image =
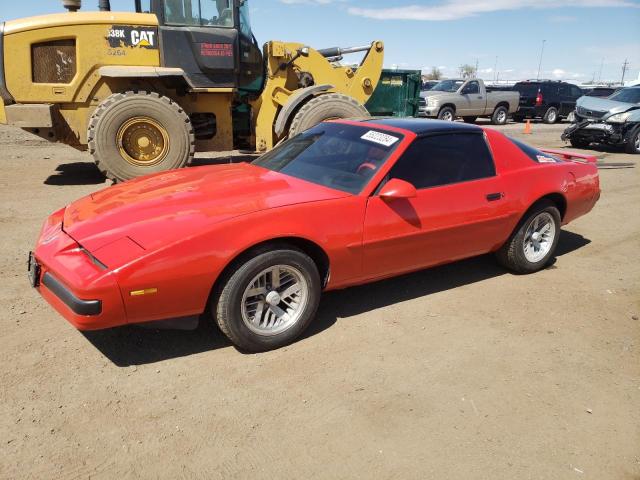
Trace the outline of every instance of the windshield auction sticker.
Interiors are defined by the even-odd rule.
[[[361,139],[369,141],[388,147],[392,145],[397,142],[399,138],[380,132],[371,130],[361,136]]]

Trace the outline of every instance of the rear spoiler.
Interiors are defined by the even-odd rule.
[[[597,158],[595,155],[581,154],[562,150],[548,149],[540,149],[542,152],[557,156],[565,160],[577,162],[582,163],[591,163],[595,164],[597,162]]]

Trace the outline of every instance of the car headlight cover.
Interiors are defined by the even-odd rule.
[[[632,112],[623,112],[625,113],[621,113],[615,114],[606,119],[606,122],[611,123],[625,123],[630,116]]]
[[[433,106],[437,105],[437,101],[436,98],[432,97],[427,97],[427,103],[429,106]]]

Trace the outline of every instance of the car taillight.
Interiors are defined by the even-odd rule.
[[[541,106],[543,102],[543,97],[541,92],[539,91],[537,94],[535,103],[537,107],[538,106]]]

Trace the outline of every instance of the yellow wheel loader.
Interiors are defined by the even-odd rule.
[[[112,12],[108,0],[100,0],[98,12],[80,12],[80,0],[62,0],[69,12],[21,19],[0,23],[0,122],[17,126],[51,141],[61,142],[91,153],[103,174],[116,181],[187,165],[196,151],[224,151],[241,148],[264,152],[283,139],[326,119],[367,116],[365,105],[381,78],[384,46],[379,40],[363,47],[316,50],[301,44],[270,41],[260,49],[250,27],[247,0],[135,0],[136,13]],[[344,54],[364,51],[363,61],[357,66],[345,66],[339,62]]]

